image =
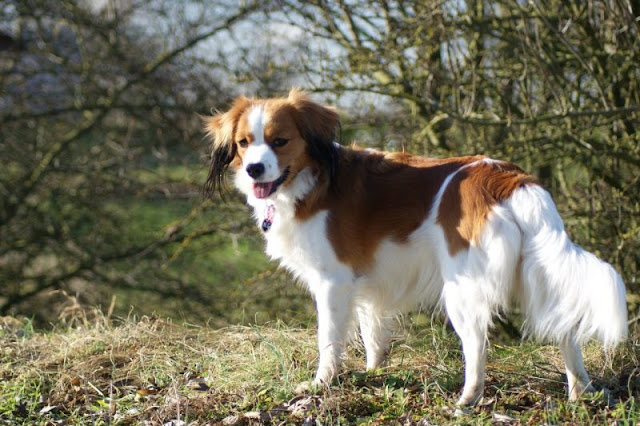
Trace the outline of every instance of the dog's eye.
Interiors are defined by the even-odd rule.
[[[273,140],[272,144],[276,147],[281,147],[287,144],[288,142],[288,140],[283,138],[277,138]]]
[[[248,146],[248,143],[246,139],[243,139],[237,142],[240,147],[245,148]]]

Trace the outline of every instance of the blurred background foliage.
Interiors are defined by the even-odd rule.
[[[26,315],[43,327],[68,313],[69,302],[100,306],[105,313],[121,316],[151,314],[216,325],[265,322],[276,318],[304,323],[312,318],[313,302],[263,255],[261,238],[238,194],[204,200],[201,188],[207,171],[208,151],[198,117],[226,107],[237,94],[268,96],[285,94],[293,84],[308,89],[316,100],[339,106],[343,118],[342,142],[432,156],[444,156],[481,153],[512,161],[536,175],[551,191],[573,239],[615,265],[627,283],[632,320],[637,321],[639,296],[640,234],[640,4],[638,0],[537,1],[477,0],[352,1],[104,0],[5,0],[0,6],[0,315]]]

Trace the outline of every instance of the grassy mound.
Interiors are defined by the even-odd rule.
[[[610,424],[615,421],[637,422],[640,416],[636,402],[640,387],[636,340],[628,343],[607,359],[595,344],[585,347],[586,364],[597,385],[609,389],[616,402],[605,404],[601,394],[591,395],[576,403],[566,402],[562,359],[557,349],[526,342],[515,346],[492,345],[489,353],[485,396],[481,404],[465,413],[455,412],[454,404],[462,384],[462,359],[457,338],[451,331],[438,323],[419,328],[410,326],[398,333],[387,368],[364,373],[363,353],[357,344],[352,346],[346,359],[345,371],[330,388],[319,390],[316,394],[297,396],[292,392],[297,384],[311,378],[316,364],[315,330],[291,328],[280,323],[257,327],[235,327],[220,329],[175,324],[155,318],[122,321],[115,325],[105,318],[47,332],[35,332],[28,322],[0,317],[0,424],[260,424],[264,423],[323,424],[450,424],[532,424],[585,423]]]

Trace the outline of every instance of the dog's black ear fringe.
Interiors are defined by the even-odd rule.
[[[232,144],[233,145],[224,145],[217,148],[212,152],[209,173],[203,189],[203,194],[205,198],[212,198],[217,190],[223,200],[224,200],[224,194],[227,190],[226,185],[225,176],[231,162],[235,156],[236,152],[236,146]]]
[[[308,144],[308,151],[311,158],[319,164],[320,164],[323,169],[327,171],[330,185],[329,185],[332,189],[335,184],[335,177],[338,166],[339,157],[338,154],[338,148],[333,140],[330,141],[317,138]],[[338,127],[340,130],[340,125],[338,122]],[[340,135],[338,135],[338,140],[340,139]]]
[[[312,101],[307,97],[306,93],[296,88],[290,91],[288,99],[295,111],[294,118],[302,136],[308,143],[308,152],[312,159],[316,161],[328,174],[330,185],[332,188],[335,183],[335,177],[338,164],[338,148],[335,141],[341,138],[340,132],[341,130],[338,113],[334,108],[321,105]]]

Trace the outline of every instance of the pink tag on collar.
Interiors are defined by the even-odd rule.
[[[273,221],[275,213],[275,205],[273,204],[267,204],[266,208],[265,209],[265,217],[261,225],[262,231],[266,232],[271,228]]]

